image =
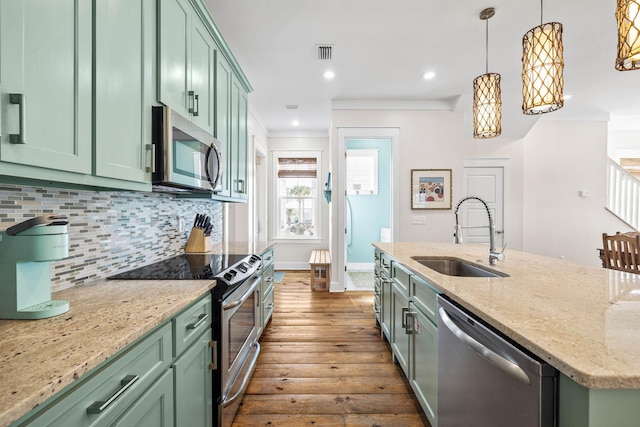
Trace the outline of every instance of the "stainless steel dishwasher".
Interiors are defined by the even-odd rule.
[[[513,345],[469,314],[438,295],[438,427],[456,426],[499,427],[555,426],[557,417],[556,393],[557,387],[557,371],[549,365],[536,359]]]

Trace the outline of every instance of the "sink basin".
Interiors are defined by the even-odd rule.
[[[488,277],[492,278],[509,277],[509,275],[474,263],[457,258],[450,257],[413,256],[412,259],[429,268],[439,273],[451,276],[470,277]]]

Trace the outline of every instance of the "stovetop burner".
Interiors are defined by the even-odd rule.
[[[229,268],[242,261],[251,255],[207,254],[182,254],[141,267],[109,277],[109,279],[128,280],[178,280],[213,279],[221,273]]]

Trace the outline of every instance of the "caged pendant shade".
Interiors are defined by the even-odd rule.
[[[564,105],[563,90],[564,83],[563,72],[564,67],[562,35],[563,29],[562,24],[557,22],[550,22],[543,25],[543,1],[541,0],[541,25],[531,29],[523,36],[522,75],[523,84],[522,89],[523,100],[522,109],[524,114],[530,115],[546,113],[560,109]]]
[[[496,137],[500,135],[502,130],[501,125],[501,111],[502,107],[500,82],[501,78],[500,74],[488,72],[488,21],[495,13],[495,8],[486,8],[480,14],[480,19],[486,20],[486,43],[487,47],[486,60],[486,73],[477,77],[473,82],[473,120],[474,138],[479,139],[486,139]]]
[[[617,0],[616,18],[617,22],[618,36],[617,57],[615,67],[618,70],[622,71],[640,69],[640,1],[636,0]]]
[[[528,31],[523,37],[522,75],[523,85],[522,91],[523,99],[522,109],[524,114],[530,115],[546,113],[561,109],[564,103],[563,94],[564,79],[563,75],[564,63],[563,59],[562,24],[557,22],[550,22],[536,27]]]
[[[474,138],[481,139],[486,139],[496,137],[501,134],[501,103],[500,74],[494,73],[487,73],[477,77],[473,82],[474,90],[473,110],[474,132]]]

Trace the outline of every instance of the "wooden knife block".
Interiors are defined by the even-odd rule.
[[[211,236],[204,236],[204,230],[197,228],[192,228],[186,247],[185,251],[188,253],[206,253],[211,251]]]

